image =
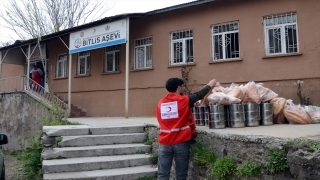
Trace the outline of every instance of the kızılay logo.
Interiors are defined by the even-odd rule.
[[[82,42],[81,38],[77,38],[74,43],[75,48],[80,48],[81,46],[81,42]]]

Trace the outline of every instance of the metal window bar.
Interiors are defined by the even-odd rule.
[[[106,51],[104,63],[103,70],[104,73],[109,72],[113,72],[121,70],[120,69],[120,65],[119,67],[120,61],[120,45],[112,45],[114,46],[110,46],[106,47]]]
[[[148,38],[144,38],[138,39],[134,41],[135,49],[134,54],[135,52],[134,59],[134,63],[133,68],[136,69],[147,68],[152,67],[151,51],[152,41],[152,37],[146,37]]]
[[[297,14],[295,13],[285,13],[287,14],[276,15],[266,16],[264,19],[264,23],[266,35],[266,54],[281,54],[298,52],[297,26]]]
[[[193,30],[183,30],[185,31],[180,31],[171,33],[171,64],[182,64],[190,62],[193,62]]]
[[[119,71],[119,69],[120,54],[119,50],[114,50],[116,51],[110,51],[106,52],[106,54],[104,70],[103,72],[110,72]]]
[[[239,44],[238,33],[239,33],[238,29],[239,27],[238,22],[232,22],[228,23],[220,24],[212,26],[212,30],[213,60],[231,59],[235,58],[239,58]]]
[[[67,55],[60,55],[58,56],[57,67],[57,72],[56,77],[66,77],[66,69]]]
[[[90,51],[83,51],[85,52],[81,52],[79,53],[78,62],[77,75],[81,75],[90,74]]]
[[[296,13],[287,13],[285,14],[275,15],[267,16],[264,18],[264,22],[265,26],[269,26],[280,25],[291,23],[296,23],[297,21],[297,17]]]

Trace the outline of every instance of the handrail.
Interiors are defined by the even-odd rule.
[[[51,106],[54,104],[61,108],[62,112],[63,110],[64,115],[67,115],[68,109],[68,105],[56,96],[53,94],[49,92],[46,92],[44,87],[43,87],[39,84],[30,78],[25,76],[24,77],[26,78],[25,82],[30,81],[29,82],[29,86],[28,87],[28,83],[25,83],[25,91],[27,91],[31,93],[35,96],[42,100],[45,103],[50,106]]]
[[[18,91],[25,92],[30,94],[35,98],[44,103],[49,107],[52,107],[54,104],[61,108],[61,112],[65,115],[67,115],[68,109],[68,105],[56,96],[50,92],[46,92],[44,87],[43,87],[39,84],[31,79],[31,78],[24,76],[15,76],[17,77],[4,78],[0,79],[0,93],[7,92],[16,92]]]

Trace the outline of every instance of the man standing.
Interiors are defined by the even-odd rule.
[[[172,164],[172,160],[175,159],[176,180],[186,180],[188,171],[190,152],[190,146],[192,135],[190,127],[190,118],[194,124],[194,119],[190,110],[198,100],[203,99],[210,89],[216,85],[216,79],[212,80],[199,91],[191,95],[183,95],[182,87],[185,81],[179,78],[169,78],[166,83],[166,89],[168,90],[168,94],[159,101],[157,108],[156,115],[160,128],[159,136],[158,163],[158,180],[169,180],[170,176],[170,172]]]

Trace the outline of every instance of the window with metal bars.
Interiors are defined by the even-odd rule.
[[[133,69],[137,69],[150,68],[152,67],[152,37],[145,37],[147,38],[143,38],[135,40],[134,41],[134,60]]]
[[[57,68],[56,77],[58,78],[67,77],[67,56],[68,58],[67,54],[60,54],[62,55],[58,55],[57,63],[57,67],[56,70]]]
[[[194,62],[193,49],[193,30],[185,30],[183,31],[179,31],[171,33],[171,65],[181,64],[192,63]]]
[[[86,51],[82,52],[78,53],[77,72],[76,75],[89,75],[90,73],[90,51]]]
[[[61,54],[63,55],[58,55],[57,64],[56,73],[56,77],[59,78],[68,77],[66,76],[67,72],[66,74],[67,68],[67,54]]]
[[[229,23],[220,24],[212,26],[212,45],[213,51],[212,49],[213,55],[213,60],[235,59],[240,57],[239,44],[239,23],[237,22],[231,22]]]
[[[285,54],[290,53],[295,53],[299,51],[298,49],[298,45],[297,22],[297,17],[296,13],[284,13],[286,14],[274,15],[264,17],[265,40],[266,54],[267,55]]]
[[[115,72],[120,71],[119,63],[120,61],[120,45],[113,45],[115,46],[110,46],[106,47],[105,59],[104,63],[103,70],[104,73],[111,72]]]

